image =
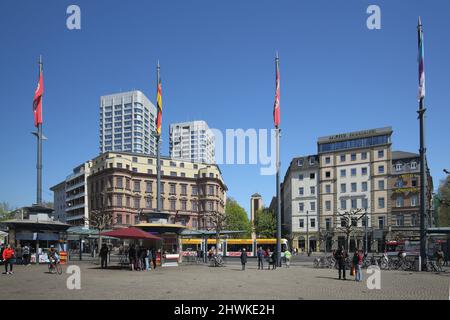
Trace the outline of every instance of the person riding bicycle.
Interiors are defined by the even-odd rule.
[[[59,263],[60,259],[59,255],[57,251],[54,247],[55,246],[51,245],[49,251],[48,250],[49,267],[52,268],[55,264]]]

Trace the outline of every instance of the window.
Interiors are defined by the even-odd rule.
[[[417,187],[418,183],[417,185],[417,178],[413,178],[411,181],[412,185],[412,187]]]
[[[186,177],[186,174],[183,172],[181,172],[180,175],[182,177]]]
[[[213,185],[209,185],[208,188],[208,195],[214,195],[214,186]]]
[[[177,176],[177,172],[175,172],[171,171],[170,174],[170,176]]]
[[[331,186],[332,185],[328,184],[326,185],[325,186],[325,192],[327,193],[331,193]]]
[[[325,177],[328,178],[332,177],[331,176],[331,172],[330,171],[326,171],[325,173]]]
[[[356,154],[351,154],[351,161],[356,161]]]
[[[187,209],[187,201],[183,200],[181,202],[181,210],[186,211]]]
[[[193,201],[192,204],[192,211],[197,212],[198,210],[198,205],[196,201]]]
[[[176,192],[176,185],[174,184],[170,184],[170,194],[175,194]]]
[[[331,209],[331,201],[327,200],[326,202],[325,200],[325,205],[326,211],[330,211]]]
[[[117,163],[117,168],[122,168],[122,163]]]
[[[378,172],[379,174],[383,174],[384,172],[384,166],[379,166],[378,168]]]
[[[182,195],[186,196],[187,194],[187,185],[183,185],[185,184],[181,185],[181,195]]]
[[[128,195],[126,198],[126,207],[131,207],[131,199]]]
[[[383,229],[385,225],[385,218],[383,217],[378,217],[378,223],[379,229]]]
[[[395,166],[395,170],[397,171],[401,171],[403,166],[401,163],[397,163]]]
[[[150,192],[148,193],[152,192],[152,182],[150,181],[146,181],[146,192]]]
[[[311,185],[310,190],[311,195],[315,195],[315,188],[316,187],[312,186]]]
[[[123,178],[121,177],[117,177],[117,183],[116,187],[119,188],[123,188]]]
[[[351,199],[351,208],[353,209],[357,209],[357,199]]]
[[[140,192],[140,181],[134,181],[134,191],[136,192]]]
[[[384,150],[378,150],[378,158],[383,158],[384,156]]]
[[[148,164],[153,164],[153,159],[148,159],[147,163],[148,161]]]
[[[412,169],[416,169],[417,167],[417,163],[415,162],[411,162],[410,167]]]
[[[340,175],[341,177],[345,177],[346,175],[346,170],[345,169],[341,169],[340,171]]]
[[[342,184],[340,185],[341,193],[345,193],[346,191],[346,184]]]
[[[172,161],[170,161],[170,166],[172,167],[176,167],[176,163]]]
[[[368,207],[368,200],[367,198],[363,198],[362,201],[362,208],[367,209]]]
[[[385,198],[383,197],[379,198],[378,199],[378,208],[383,209],[385,206]]]
[[[361,188],[362,190],[362,192],[367,192],[368,188],[368,186],[367,182],[362,182]]]
[[[410,199],[412,200],[410,200],[411,202],[411,206],[417,206],[418,204],[418,199],[417,195],[412,195]]]
[[[120,225],[123,223],[122,218],[122,214],[117,214],[116,219],[116,223]]]
[[[341,227],[346,227],[347,224],[346,219],[342,218],[341,219],[340,223],[341,221]]]
[[[396,203],[396,207],[403,207],[404,205],[404,200],[403,196],[397,196]]]
[[[325,219],[325,223],[326,229],[327,231],[331,229],[331,218],[327,218]]]
[[[398,214],[397,216],[396,214],[396,226],[403,226],[404,224],[404,216],[402,214]]]
[[[147,169],[147,174],[153,174],[153,170],[151,169]]]
[[[304,212],[304,204],[305,203],[301,202],[299,204],[299,212]]]
[[[126,178],[126,189],[130,190],[130,179],[128,178]]]
[[[412,226],[416,226],[417,224],[417,216],[416,214],[412,214],[411,217],[411,224]]]
[[[140,199],[138,198],[134,198],[134,208],[139,209],[140,207]]]
[[[196,164],[195,163],[193,167],[195,168],[193,169],[198,169],[198,165]]]
[[[340,160],[341,162],[345,162],[346,158],[346,156],[344,155],[340,155]]]
[[[176,201],[174,200],[170,200],[170,209],[171,211],[175,211],[176,209]]]
[[[302,187],[301,186],[298,190],[298,194],[300,195],[304,195],[304,188]]]
[[[384,180],[378,180],[378,189],[380,190],[384,190],[385,188]]]
[[[351,171],[351,176],[356,176],[356,170],[357,172],[356,168],[352,168]]]
[[[366,160],[367,158],[367,152],[362,152],[361,154],[361,158],[362,160]]]
[[[310,173],[310,179],[315,179],[315,173]]]
[[[315,204],[317,203],[313,202],[310,202],[310,209],[311,211],[315,211]]]
[[[357,218],[353,217],[351,219],[351,225],[356,227],[357,225]]]
[[[357,192],[357,183],[351,183],[351,192]]]
[[[138,169],[135,167],[134,168],[133,166],[132,171],[136,173],[138,172]]]
[[[398,178],[395,184],[395,185],[397,188],[401,188],[404,187],[404,182],[402,178]]]
[[[303,176],[304,178],[303,174],[299,174],[299,180],[303,180]]]
[[[304,228],[304,219],[299,219],[299,228]]]
[[[365,167],[361,168],[361,174],[363,175],[367,175],[368,170],[366,169],[368,168]]]
[[[197,186],[192,186],[192,195],[197,195],[198,194],[198,190]]]
[[[330,164],[331,162],[331,161],[330,157],[325,157],[325,162],[326,164]]]
[[[146,198],[146,207],[147,209],[151,209],[152,207],[152,199],[150,198]]]
[[[138,158],[136,157],[132,157],[132,161],[135,163],[139,162],[138,161]]]
[[[342,210],[346,210],[346,200],[345,199],[341,199],[340,202],[341,208]]]
[[[300,167],[303,166],[303,159],[298,159],[297,161],[297,165]]]
[[[313,219],[310,219],[310,226],[311,228],[315,228],[316,223],[315,218],[311,218]]]

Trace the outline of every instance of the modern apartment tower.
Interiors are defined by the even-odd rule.
[[[214,136],[205,121],[190,121],[192,122],[175,123],[170,125],[170,140],[169,153],[171,158],[173,159],[196,162],[203,163],[215,163],[214,159],[215,155]]]
[[[156,108],[144,94],[140,91],[133,91],[102,96],[100,99],[100,145],[99,149],[100,153],[115,151],[119,151],[152,155],[156,154],[156,140],[154,135],[156,114]]]

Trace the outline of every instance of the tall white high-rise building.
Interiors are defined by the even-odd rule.
[[[205,121],[193,121],[189,122],[170,124],[170,157],[174,159],[178,159],[195,162],[208,163],[214,163],[215,151],[214,145],[215,141],[214,136]]]
[[[142,92],[137,90],[133,91],[102,96],[100,100],[100,144],[99,149],[100,153],[111,151],[123,151],[127,152],[148,154],[152,155],[156,154],[156,140],[153,134],[155,130],[156,108]]]

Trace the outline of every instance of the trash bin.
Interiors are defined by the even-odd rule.
[[[61,251],[60,254],[60,262],[62,265],[67,264],[67,252],[63,251]]]

